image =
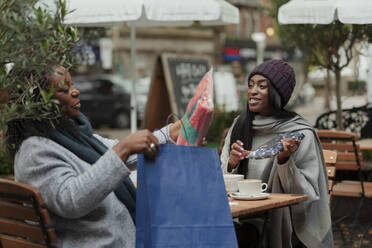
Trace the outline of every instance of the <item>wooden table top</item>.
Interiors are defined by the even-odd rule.
[[[372,139],[370,138],[366,138],[368,139],[362,139],[356,142],[360,145],[360,150],[372,150]]]
[[[287,206],[297,204],[304,201],[308,199],[307,195],[297,194],[287,194],[275,193],[271,193],[267,199],[258,200],[250,201],[252,200],[247,201],[243,200],[236,200],[229,197],[229,200],[233,205],[230,204],[230,208],[232,213],[232,217],[236,217],[249,216],[253,215],[269,210],[273,209]]]

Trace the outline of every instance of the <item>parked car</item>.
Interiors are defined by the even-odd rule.
[[[85,114],[89,119],[94,127],[97,127],[101,125],[109,125],[115,128],[128,128],[130,125],[130,93],[132,89],[131,81],[116,75],[111,75],[105,74],[103,75],[79,76],[73,76],[73,82],[76,88],[80,89],[81,112]],[[137,101],[138,110],[137,121],[139,122],[143,119],[144,103],[146,105],[147,97],[145,101],[141,95]]]

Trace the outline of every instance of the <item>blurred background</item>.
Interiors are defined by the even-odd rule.
[[[288,108],[296,111],[307,119],[314,125],[318,116],[325,112],[336,109],[335,95],[325,89],[325,81],[327,77],[327,70],[306,61],[306,50],[283,43],[273,11],[278,2],[287,2],[274,0],[227,0],[239,9],[240,21],[238,25],[214,26],[203,26],[195,23],[190,27],[166,27],[136,28],[136,70],[138,81],[136,86],[138,115],[137,126],[141,129],[141,123],[144,118],[147,101],[151,82],[151,78],[156,60],[160,55],[165,53],[193,55],[208,59],[214,68],[215,98],[215,116],[207,137],[210,145],[217,146],[223,131],[231,122],[238,112],[245,108],[246,102],[247,76],[260,60],[273,59],[282,59],[289,62],[296,70],[297,84],[293,96],[289,103]],[[130,28],[124,24],[110,28],[99,28],[79,27],[80,42],[76,47],[78,66],[72,74],[75,84],[82,92],[82,110],[91,120],[97,131],[111,137],[114,133],[119,135],[128,133],[130,125],[131,61],[130,50]],[[341,72],[341,91],[343,109],[367,105],[367,96],[366,83],[368,78],[369,66],[368,48],[357,44],[355,48],[366,52],[359,52]],[[334,75],[329,74],[331,88],[335,88]]]

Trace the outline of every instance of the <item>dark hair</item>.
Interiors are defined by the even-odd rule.
[[[80,135],[78,129],[72,120],[66,116],[62,116],[53,120],[49,119],[34,120],[32,119],[19,119],[10,121],[7,125],[6,140],[6,147],[11,156],[15,157],[14,156],[19,149],[23,141],[29,137],[34,136],[44,137],[49,138],[50,131],[54,129],[64,132],[72,133],[76,137]]]
[[[232,144],[237,140],[243,141],[245,150],[252,150],[253,130],[253,121],[255,117],[256,113],[250,111],[247,103],[246,111],[239,116],[233,128],[230,141],[230,144]],[[269,85],[269,103],[273,108],[273,116],[279,119],[287,120],[292,118],[298,115],[297,113],[290,111],[285,110],[281,103],[281,97],[268,79]],[[240,163],[238,169],[238,173],[246,176],[248,169],[249,159],[243,159]]]

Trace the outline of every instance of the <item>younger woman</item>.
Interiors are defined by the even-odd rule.
[[[288,102],[295,86],[295,75],[291,66],[282,60],[269,60],[258,66],[251,72],[248,78],[248,99],[246,111],[235,119],[226,138],[221,157],[222,168],[225,173],[237,173],[242,174],[247,178],[261,179],[268,184],[268,192],[277,193],[304,194],[308,195],[308,200],[302,203],[285,208],[270,211],[270,223],[266,237],[268,246],[277,248],[284,247],[333,247],[333,242],[330,213],[328,202],[328,186],[322,151],[319,140],[315,131],[302,117],[295,113],[286,111],[284,107]],[[258,160],[246,159],[245,154],[281,134],[299,132],[305,135],[302,141],[291,139],[282,140],[284,150],[275,157]]]

